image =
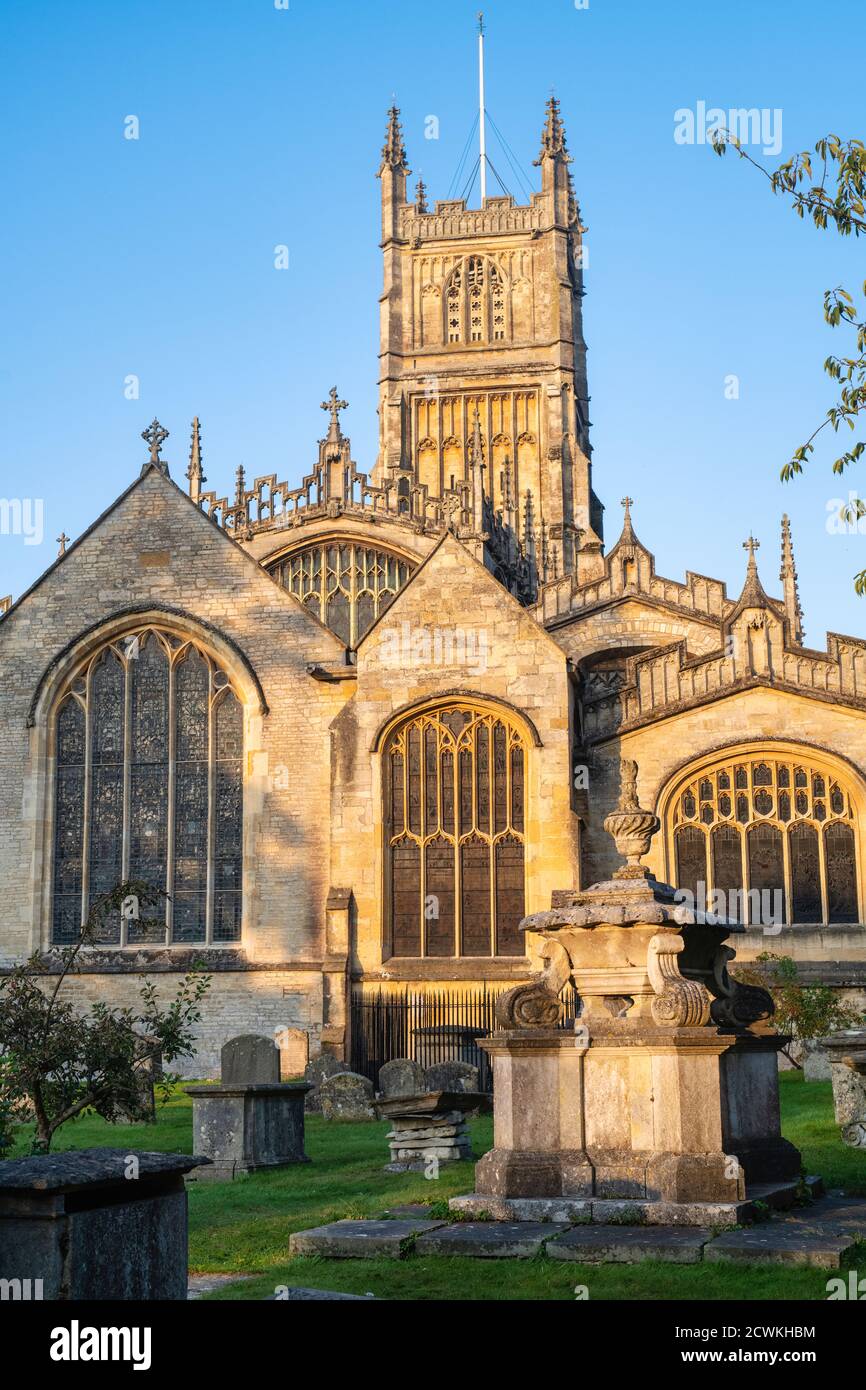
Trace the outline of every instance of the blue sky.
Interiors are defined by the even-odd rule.
[[[423,173],[430,200],[446,197],[476,110],[475,0],[404,4],[253,0],[79,0],[2,0],[0,34],[5,60],[0,106],[3,164],[0,496],[45,499],[45,541],[0,534],[0,593],[20,594],[54,558],[59,531],[76,537],[135,477],[147,451],[138,435],[156,413],[171,433],[164,455],[183,484],[191,417],[201,416],[207,486],[230,491],[236,466],[298,480],[311,468],[325,421],[319,405],[334,382],[351,406],[344,419],[359,467],[370,470],[375,455],[378,298],[381,281],[376,170],[388,104],[397,95],[413,174]],[[777,593],[779,518],[791,514],[809,642],[822,647],[825,629],[866,634],[866,602],[855,597],[850,577],[866,564],[866,536],[827,533],[827,502],[866,484],[862,469],[841,483],[830,474],[834,440],[822,443],[805,479],[783,486],[778,469],[834,399],[821,363],[850,342],[822,324],[822,292],[840,282],[853,291],[866,276],[866,246],[804,226],[743,162],[674,140],[675,111],[698,106],[782,110],[783,156],[813,144],[823,132],[866,136],[862,85],[852,67],[841,78],[821,75],[826,25],[845,37],[845,53],[863,52],[863,0],[836,0],[827,8],[797,0],[729,0],[722,6],[613,0],[494,1],[486,6],[488,107],[531,182],[547,94],[560,96],[590,251],[585,307],[597,490],[606,504],[608,543],[619,533],[621,496],[632,494],[637,532],[656,554],[659,572],[680,579],[686,567],[725,579],[738,594],[744,571],[743,539],[754,530],[766,587]],[[274,270],[276,244],[289,245],[289,270]],[[123,138],[128,115],[140,119],[140,139]],[[739,377],[739,400],[726,399],[725,379]],[[130,375],[140,378],[139,400],[123,394]],[[428,116],[438,117],[439,139],[424,138]],[[490,151],[501,173],[506,163],[493,138]]]

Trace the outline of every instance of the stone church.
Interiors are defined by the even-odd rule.
[[[230,496],[207,490],[197,418],[184,480],[163,456],[166,432],[156,421],[144,433],[151,455],[127,489],[0,618],[0,961],[9,962],[73,941],[92,901],[124,879],[144,879],[167,892],[158,930],[132,919],[112,922],[73,983],[83,998],[133,1004],[145,976],[170,993],[193,961],[213,973],[193,1076],[215,1072],[221,1042],[237,1033],[303,1029],[311,1047],[351,1057],[351,997],[375,993],[501,990],[526,976],[533,962],[520,920],[550,906],[552,892],[606,878],[619,861],[603,822],[618,800],[621,758],[637,761],[639,801],[662,822],[647,861],[657,877],[702,894],[723,891],[743,926],[737,954],[785,953],[853,999],[863,999],[866,784],[866,640],[830,634],[824,651],[806,646],[790,527],[782,521],[778,596],[765,591],[751,538],[740,595],[701,573],[665,579],[636,532],[629,498],[615,538],[593,487],[582,299],[582,224],[558,102],[549,100],[541,136],[539,189],[524,206],[507,196],[428,203],[421,182],[412,196],[398,110],[390,110],[380,165],[383,271],[379,360],[379,454],[368,473],[355,465],[336,388],[324,403],[328,428],[302,481],[238,474]],[[757,906],[768,891],[779,906],[769,929]]]

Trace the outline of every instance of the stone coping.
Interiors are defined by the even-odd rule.
[[[200,1156],[114,1148],[95,1148],[0,1161],[0,1192],[19,1193],[23,1190],[39,1193],[60,1193],[93,1186],[129,1185],[127,1173],[130,1158],[136,1158],[139,1178],[171,1177],[187,1173],[198,1166],[208,1164],[210,1160]]]
[[[426,1118],[432,1115],[457,1111],[466,1112],[474,1110],[492,1111],[492,1097],[485,1093],[437,1091],[417,1094],[413,1096],[398,1096],[374,1100],[375,1109],[384,1117],[401,1116]]]
[[[713,1023],[691,1027],[670,1027],[657,1025],[650,1019],[604,1019],[594,1017],[585,1021],[588,1033],[582,1034],[560,1028],[512,1029],[496,1031],[477,1041],[480,1049],[489,1054],[567,1051],[576,1047],[597,1052],[635,1050],[646,1055],[649,1049],[653,1055],[693,1053],[722,1054],[735,1046],[741,1051],[779,1051],[788,1043],[788,1037],[757,1025],[740,1029]]]
[[[187,1095],[195,1098],[244,1096],[305,1094],[315,1088],[308,1082],[252,1082],[250,1083],[239,1083],[189,1086],[184,1088]]]

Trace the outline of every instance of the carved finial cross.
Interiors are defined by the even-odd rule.
[[[169,436],[169,431],[163,428],[155,417],[151,424],[141,435],[150,448],[150,462],[161,467],[160,454],[163,443]]]
[[[66,551],[66,547],[70,539],[66,534],[63,530],[57,540],[59,547],[58,554],[58,558],[63,556]]]
[[[635,501],[628,495],[621,499],[621,504],[625,510],[625,517],[627,520],[630,516],[630,508]]]
[[[336,385],[330,389],[328,400],[321,403],[321,408],[331,413],[331,422],[329,432],[330,437],[339,437],[340,433],[339,414],[342,409],[348,408],[348,401],[339,399]]]
[[[750,535],[749,539],[743,543],[743,548],[748,550],[750,554],[750,560],[754,560],[756,550],[760,548],[760,542],[754,539],[753,535]]]

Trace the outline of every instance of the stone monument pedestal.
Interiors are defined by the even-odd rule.
[[[491,1211],[506,1221],[580,1206],[618,1202],[638,1204],[639,1219],[653,1221],[653,1204],[673,1223],[704,1225],[730,1214],[754,1186],[795,1184],[800,1172],[800,1153],[780,1135],[777,1054],[786,1041],[768,1026],[774,1005],[767,991],[733,981],[726,970],[735,953],[724,941],[743,928],[698,911],[638,863],[659,823],[636,802],[636,764],[623,761],[621,806],[604,823],[628,862],[611,879],[583,891],[555,893],[553,909],[524,919],[523,927],[540,938],[541,972],[497,999],[498,1032],[478,1043],[492,1059],[494,1074],[494,1147],[476,1166],[476,1193],[452,1201],[463,1212]],[[560,993],[571,979],[582,1001],[573,1032],[561,1027]]]
[[[476,1166],[476,1194],[503,1197],[583,1197],[675,1203],[735,1203],[746,1198],[746,1184],[796,1180],[800,1154],[780,1136],[775,1054],[783,1041],[774,1036],[747,1038],[713,1028],[662,1028],[615,1019],[572,1033],[558,1029],[501,1031],[479,1044],[491,1055],[494,1074],[494,1147]]]
[[[195,1152],[211,1159],[210,1165],[190,1176],[200,1180],[231,1180],[239,1175],[288,1164],[308,1162],[304,1147],[304,1099],[311,1087],[308,1083],[261,1082],[186,1087],[193,1100],[193,1135]]]

